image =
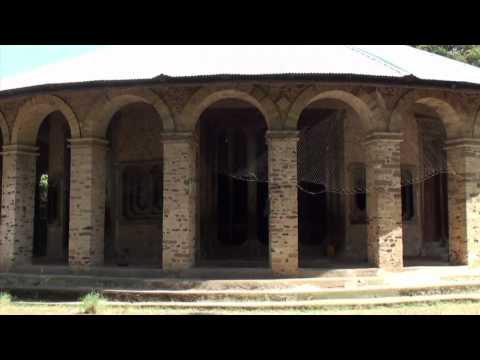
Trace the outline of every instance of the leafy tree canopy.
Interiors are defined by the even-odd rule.
[[[416,45],[417,48],[431,52],[440,55],[444,56],[473,65],[480,67],[480,45]]]

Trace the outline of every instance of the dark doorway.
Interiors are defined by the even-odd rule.
[[[344,212],[344,198],[342,191],[344,165],[343,152],[343,125],[344,111],[337,109],[316,108],[312,107],[302,111],[298,126],[300,133],[298,145],[298,196],[299,228],[299,261],[300,267],[320,266],[326,258],[335,258],[342,249],[345,235]]]
[[[162,130],[161,121],[156,111],[151,105],[140,103],[133,103],[122,108],[112,117],[107,132],[110,149],[107,155],[107,163],[104,246],[105,264],[110,265],[129,267],[162,267],[163,207],[163,146],[160,139]]]
[[[37,137],[37,145],[39,149],[39,154],[36,165],[35,199],[34,222],[33,257],[35,262],[42,263],[63,264],[68,262],[68,251],[70,178],[70,152],[67,141],[70,137],[70,133],[68,123],[60,112],[53,112],[41,124]]]
[[[447,163],[445,148],[446,133],[443,124],[439,118],[417,115],[417,122],[419,126],[420,142],[422,157],[423,178],[421,184],[422,212],[422,257],[447,260],[448,255],[448,236],[449,238],[448,202]]]
[[[200,246],[198,253],[198,264],[226,266],[268,266],[268,185],[266,176],[267,172],[267,149],[265,139],[266,126],[262,114],[250,105],[235,100],[225,100],[217,103],[202,114],[199,120],[198,131],[200,138],[200,158],[199,162],[200,184],[199,198]]]

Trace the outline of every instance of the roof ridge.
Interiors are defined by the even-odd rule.
[[[366,50],[355,46],[349,45],[343,45],[345,46],[351,50],[356,52],[374,61],[378,62],[392,70],[403,76],[406,76],[413,75],[412,72],[406,70],[397,65],[394,64],[381,57]]]

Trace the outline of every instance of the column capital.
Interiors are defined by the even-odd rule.
[[[195,135],[194,132],[162,132],[161,135],[161,141],[164,143],[177,143],[188,142],[197,143],[197,140]]]
[[[269,130],[265,132],[265,137],[268,141],[275,140],[293,140],[298,141],[300,132],[296,130]]]
[[[99,138],[93,137],[90,137],[86,138],[74,138],[68,139],[69,147],[72,148],[77,148],[95,146],[107,148],[109,143],[106,139]]]
[[[2,149],[1,155],[20,155],[37,156],[39,155],[38,150],[39,148],[35,146],[19,144],[11,144],[9,145],[4,145]]]
[[[395,143],[395,142],[399,143],[403,142],[403,133],[399,132],[372,132],[366,136],[364,141],[363,143],[364,145],[368,145],[372,143],[383,142]]]
[[[448,151],[449,150],[463,148],[475,148],[480,149],[480,139],[476,138],[454,138],[456,139],[451,139],[446,141],[446,146],[443,148]]]

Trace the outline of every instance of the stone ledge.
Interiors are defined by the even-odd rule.
[[[161,134],[161,141],[164,143],[173,143],[192,142],[196,142],[196,140],[193,132],[165,132]]]
[[[74,138],[68,139],[68,143],[69,143],[68,147],[70,148],[74,148],[92,146],[108,147],[109,142],[107,140],[99,138],[92,137],[90,138]]]
[[[299,136],[300,131],[284,130],[286,131],[278,130],[267,130],[265,134],[265,138],[268,140],[278,139],[280,140],[284,139],[289,140],[297,140],[298,142]]]
[[[480,150],[480,139],[476,138],[457,138],[455,139],[447,140],[444,149],[447,150],[455,148],[479,148]]]
[[[35,146],[18,144],[15,144],[11,145],[5,145],[3,146],[3,150],[0,154],[1,155],[18,155],[18,154],[22,155],[39,156],[38,150],[39,148]]]
[[[403,137],[403,133],[395,132],[373,132],[366,136],[364,142],[362,144],[367,145],[374,142],[380,142],[399,143],[404,141]]]

